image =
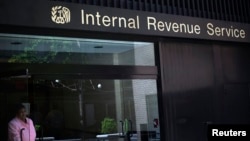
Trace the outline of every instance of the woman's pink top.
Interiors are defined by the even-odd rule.
[[[10,121],[8,125],[8,129],[9,141],[30,141],[35,141],[36,136],[36,132],[34,127],[33,122],[31,119],[27,118],[26,117],[26,122],[23,121],[16,117]],[[21,140],[21,136],[22,136],[22,140]]]

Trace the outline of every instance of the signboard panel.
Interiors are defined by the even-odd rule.
[[[20,25],[34,27],[40,27],[60,29],[69,29],[87,31],[93,31],[117,33],[121,33],[141,35],[159,36],[166,37],[174,37],[198,39],[219,40],[223,41],[250,42],[250,24],[245,24],[230,22],[205,19],[190,17],[172,15],[157,13],[137,11],[113,8],[100,7],[96,6],[66,3],[59,2],[45,1],[41,2],[39,1],[31,5],[26,5],[18,6],[18,4],[14,6],[16,10],[10,10],[12,4],[1,5],[1,19],[0,24],[11,25]]]

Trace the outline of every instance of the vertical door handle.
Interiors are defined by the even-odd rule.
[[[130,137],[134,136],[133,135],[132,130],[133,132],[132,124],[132,120],[128,120],[130,124]]]
[[[122,135],[124,135],[124,125],[123,121],[119,121],[121,122],[121,126],[122,130],[121,133],[122,131]]]

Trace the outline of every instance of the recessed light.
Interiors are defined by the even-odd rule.
[[[103,48],[103,46],[96,46],[93,48]]]
[[[16,41],[15,42],[11,42],[12,45],[19,45],[23,43]]]

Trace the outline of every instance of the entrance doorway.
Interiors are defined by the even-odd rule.
[[[121,141],[125,140],[136,141],[159,140],[160,129],[159,122],[156,81],[157,77],[157,68],[155,65],[154,44],[149,42],[122,41],[76,38],[44,36],[5,34],[0,34],[0,82],[1,116],[0,125],[4,125],[0,134],[7,141],[7,128],[9,120],[15,116],[11,107],[17,103],[22,103],[27,107],[28,115],[33,121],[35,125],[37,134],[37,140],[68,140],[95,141],[100,140]]]
[[[1,120],[7,129],[7,123],[14,115],[14,113],[5,111],[11,111],[11,107],[17,103],[22,103],[27,106],[27,114],[33,121],[35,125],[37,133],[37,140],[77,140],[81,141],[98,140],[110,140],[115,141],[132,140],[137,141],[156,140],[160,138],[159,121],[157,95],[156,79],[88,79],[71,78],[68,76],[58,78],[53,75],[45,75],[26,75],[2,77],[0,81],[3,87],[1,89]],[[6,135],[7,135],[7,130],[5,130]]]

